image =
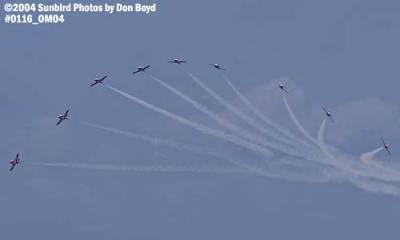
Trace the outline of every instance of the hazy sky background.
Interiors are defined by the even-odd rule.
[[[198,76],[232,103],[239,102],[218,73],[207,63],[219,63],[226,68],[231,81],[270,117],[297,132],[284,109],[279,93],[270,83],[275,79],[287,75],[287,88],[294,92],[289,100],[301,122],[315,135],[322,118],[321,106],[327,106],[335,115],[336,122],[327,127],[327,142],[347,153],[355,156],[380,146],[380,135],[392,144],[393,156],[389,158],[380,152],[380,161],[398,161],[400,111],[399,106],[400,18],[398,1],[316,1],[259,0],[181,1],[157,1],[158,13],[148,15],[133,13],[107,15],[103,14],[65,14],[65,24],[33,26],[1,23],[0,66],[1,139],[0,150],[3,169],[0,173],[0,233],[2,239],[251,239],[399,239],[400,198],[363,191],[346,182],[308,183],[262,177],[252,174],[145,173],[46,167],[33,165],[28,162],[39,162],[191,167],[210,166],[231,167],[206,156],[196,155],[111,134],[81,125],[84,120],[134,132],[163,137],[211,148],[242,159],[257,159],[256,154],[178,124],[115,94],[101,86],[94,88],[87,87],[94,78],[109,74],[108,83],[176,113],[214,127],[218,125],[160,86],[145,74],[131,76],[137,66],[152,64],[151,73],[169,83],[224,116],[230,115],[176,66],[166,63],[172,58],[182,58],[190,61],[184,68]],[[18,152],[22,153],[22,163],[10,175],[8,162]],[[71,119],[56,127],[56,116],[67,109],[71,108]]]

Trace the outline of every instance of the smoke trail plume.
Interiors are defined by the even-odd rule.
[[[268,145],[263,139],[244,130],[214,113],[209,110],[208,108],[197,102],[192,99],[168,84],[158,78],[151,76],[151,78],[164,87],[182,99],[190,104],[198,110],[217,122],[222,126],[238,135],[255,144],[262,145],[265,147],[271,147],[269,143]]]
[[[282,95],[286,109],[289,115],[293,122],[301,133],[310,141],[318,146],[319,145],[315,138],[312,137],[307,131],[300,123],[297,119],[292,110],[289,104],[285,95],[283,93]]]
[[[279,178],[289,180],[302,180],[308,182],[316,182],[325,181],[325,179],[318,175],[316,176],[308,176],[301,174],[291,173],[285,172],[284,167],[296,167],[298,168],[302,166],[298,160],[291,160],[282,158],[275,161],[267,169],[263,169],[259,167],[254,166],[248,163],[250,159],[244,162],[228,156],[225,154],[216,152],[209,149],[204,149],[199,147],[181,143],[174,141],[166,139],[161,138],[157,138],[145,135],[137,134],[122,130],[108,127],[102,125],[85,122],[83,122],[84,125],[98,129],[128,137],[144,141],[148,141],[157,144],[161,144],[166,146],[193,153],[198,154],[202,154],[210,156],[214,158],[234,165],[242,169],[243,171],[248,170],[248,171],[262,176]]]
[[[158,107],[145,101],[124,92],[111,86],[106,85],[107,88],[149,109],[159,113],[165,116],[186,126],[190,127],[199,131],[205,134],[213,136],[218,138],[223,139],[234,144],[250,150],[254,152],[258,152],[267,157],[271,156],[271,152],[268,150],[258,145],[245,140],[236,136],[217,130],[213,129],[180,116]]]
[[[38,163],[31,163],[38,166],[51,167],[73,168],[86,169],[98,170],[115,171],[121,171],[144,172],[154,172],[177,173],[215,173],[219,174],[224,173],[230,174],[231,173],[239,173],[244,174],[249,172],[242,169],[224,167],[226,168],[216,167],[202,167],[198,168],[190,167],[153,166],[122,166],[118,165],[96,164],[92,164],[70,163],[58,163],[36,162]]]
[[[283,136],[287,137],[289,139],[285,140],[289,143],[296,144],[302,143],[300,144],[306,144],[303,140],[298,138],[282,127],[270,119],[263,113],[252,104],[237,88],[229,79],[228,77],[224,75],[223,78],[228,85],[239,98],[245,105],[248,109],[266,124]],[[276,138],[278,137],[274,132],[270,132],[270,134]]]
[[[372,151],[370,151],[365,153],[360,156],[360,160],[365,163],[370,163],[373,159],[375,155],[379,152],[384,149],[384,147],[380,147]]]
[[[298,156],[302,156],[303,154],[302,152],[296,151],[289,148],[286,148],[281,145],[266,141],[258,136],[254,135],[235,125],[207,109],[206,107],[190,98],[168,84],[161,80],[153,76],[151,76],[154,80],[164,87],[172,92],[184,100],[189,103],[197,109],[211,118],[217,122],[222,126],[244,138],[249,141],[267,148],[271,148],[282,153],[289,155]]]
[[[380,181],[392,182],[396,182],[400,181],[400,177],[399,172],[388,169],[381,165],[374,163],[370,161],[369,157],[373,157],[373,156],[382,149],[377,149],[371,152],[364,154],[360,157],[363,158],[364,156],[364,162],[371,163],[368,165],[360,165],[359,161],[354,161],[349,157],[341,157],[344,161],[334,157],[328,150],[325,144],[323,139],[324,131],[327,119],[324,119],[318,132],[318,142],[321,149],[329,158],[331,160],[331,164],[337,168],[345,173],[352,182],[355,176],[364,177],[367,182],[367,178],[371,178]],[[360,184],[361,179],[357,182]],[[367,186],[366,184],[363,186]]]
[[[219,103],[233,113],[242,120],[255,129],[274,139],[289,145],[297,149],[299,144],[294,143],[290,141],[288,141],[284,138],[273,133],[273,132],[261,125],[253,119],[249,117],[240,110],[232,105],[227,101],[211,89],[202,81],[191,73],[187,72],[187,73],[195,82],[199,86],[209,94]],[[268,143],[268,146],[285,153],[297,154],[297,156],[301,156],[305,153],[297,151],[279,144],[277,144],[270,142],[272,143]]]

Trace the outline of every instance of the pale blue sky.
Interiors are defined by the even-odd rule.
[[[171,0],[158,2],[158,13],[150,15],[124,14],[107,16],[99,14],[67,14],[65,24],[38,26],[0,24],[1,80],[0,96],[2,123],[0,127],[2,138],[0,149],[3,169],[0,173],[0,239],[15,239],[221,239],[398,239],[399,198],[361,190],[346,180],[335,180],[322,183],[309,183],[260,176],[253,174],[144,173],[66,168],[51,168],[29,164],[35,162],[131,165],[198,167],[204,166],[231,167],[214,159],[115,135],[83,126],[83,120],[140,133],[168,138],[211,149],[253,164],[260,164],[261,157],[255,153],[185,127],[113,93],[102,86],[92,88],[88,87],[93,78],[108,74],[107,82],[113,86],[186,117],[214,127],[219,126],[160,86],[145,74],[131,76],[131,72],[139,65],[152,64],[151,73],[229,119],[230,115],[176,66],[166,63],[173,58],[182,58],[190,61],[184,68],[192,72],[232,103],[240,106],[236,97],[223,81],[221,75],[209,67],[207,63],[219,63],[228,69],[227,73],[233,83],[267,114],[299,136],[284,108],[278,92],[270,85],[272,80],[282,76],[289,76],[288,88],[294,92],[289,100],[302,123],[315,135],[321,120],[321,105],[327,106],[335,115],[336,122],[327,127],[326,141],[344,153],[357,157],[361,153],[379,147],[379,137],[384,136],[392,145],[393,156],[389,159],[382,151],[379,161],[398,161],[400,110],[398,106],[400,21],[398,1],[287,1],[236,0],[198,1]],[[56,128],[56,116],[67,108],[71,108],[71,120]],[[10,174],[7,163],[18,152],[22,153],[22,164]]]

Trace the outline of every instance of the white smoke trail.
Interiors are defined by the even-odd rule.
[[[380,147],[376,149],[375,150],[364,153],[360,156],[360,160],[365,163],[370,163],[373,159],[375,155],[379,152],[385,148],[382,147]]]
[[[324,132],[327,120],[325,119],[324,118],[319,129],[318,134],[318,139],[317,143],[319,147],[320,147],[324,154],[326,154],[331,160],[335,160],[336,162],[336,159],[328,150],[324,142]]]
[[[289,141],[282,137],[275,134],[271,131],[258,123],[253,119],[249,117],[240,110],[232,105],[219,95],[211,89],[202,81],[191,73],[187,71],[187,73],[195,82],[199,86],[214,98],[216,101],[229,110],[242,120],[257,130],[261,132],[274,139],[289,145],[297,149],[299,144],[293,144],[293,142]],[[297,152],[297,156],[300,156],[304,155],[304,152],[295,151],[284,146],[279,144],[269,143],[268,145],[273,148],[285,153],[289,152],[293,153]]]
[[[167,117],[184,125],[192,128],[201,132],[218,138],[223,139],[234,144],[250,150],[256,152],[260,153],[267,157],[271,156],[271,152],[268,150],[256,144],[254,144],[248,141],[230,134],[214,129],[213,129],[180,116],[158,107],[145,101],[124,92],[109,85],[104,85],[109,89],[149,109],[159,113]]]
[[[258,144],[268,148],[271,148],[282,153],[295,156],[301,156],[304,154],[302,153],[288,148],[284,148],[280,145],[274,144],[276,143],[267,142],[263,139],[258,136],[252,134],[235,125],[207,109],[206,107],[190,98],[179,91],[173,87],[161,80],[153,76],[150,77],[168,90],[169,90],[184,100],[189,103],[197,109],[211,118],[217,122],[222,126],[243,137],[247,140],[256,144]]]
[[[119,165],[97,164],[66,163],[35,162],[30,164],[44,167],[63,168],[68,168],[85,169],[92,170],[113,171],[128,172],[151,173],[187,173],[210,174],[247,174],[252,175],[256,173],[250,172],[246,170],[237,168],[221,167],[192,167],[162,166],[158,165],[154,166],[127,166]],[[300,180],[308,182],[325,182],[326,179],[319,177],[299,176],[293,175],[288,175],[284,177],[285,173],[277,172],[277,174],[270,174],[266,172],[261,172],[260,176],[273,177],[278,177],[285,180],[292,181]]]
[[[116,134],[122,135],[127,137],[150,142],[163,145],[180,150],[185,151],[192,153],[206,155],[210,156],[219,160],[222,160],[246,169],[248,169],[251,167],[244,167],[244,165],[237,161],[233,160],[233,158],[229,157],[225,154],[220,153],[207,149],[195,146],[166,139],[155,137],[139,134],[137,134],[130,132],[114,128],[108,127],[102,125],[85,122],[83,124],[87,126],[102,130]]]
[[[327,120],[328,119],[324,118],[319,129],[318,134],[318,138],[317,143],[320,148],[325,155],[331,160],[330,164],[343,171],[347,174],[358,174],[364,176],[370,176],[365,174],[362,170],[358,170],[354,168],[354,164],[353,163],[353,168],[349,165],[352,164],[350,160],[349,159],[348,163],[344,163],[331,154],[327,148],[324,141],[324,136],[325,128]]]
[[[242,169],[234,168],[201,167],[200,168],[188,167],[176,167],[158,166],[160,165],[154,166],[124,166],[118,165],[96,164],[92,164],[70,163],[57,163],[39,162],[36,163],[31,163],[31,164],[48,167],[57,167],[72,168],[89,169],[96,170],[119,171],[146,172],[155,172],[178,173],[220,173],[218,174],[225,173],[229,174],[232,173],[239,173],[243,174],[245,173],[249,174],[251,173]]]
[[[300,144],[298,143],[306,144],[303,140],[298,138],[282,127],[281,126],[270,119],[262,112],[253,105],[237,88],[228,78],[228,77],[224,75],[223,77],[225,81],[228,85],[239,98],[246,106],[249,110],[259,118],[266,124],[270,126],[273,129],[278,132],[282,135],[288,138],[290,138],[285,141],[289,141],[293,144]],[[276,134],[271,131],[270,130],[270,134],[276,138],[278,137]]]
[[[374,150],[364,153],[360,156],[360,159],[363,163],[375,168],[376,169],[385,173],[390,174],[396,176],[400,176],[400,172],[396,168],[392,168],[392,166],[389,167],[377,161],[373,161],[376,159],[374,159],[375,155],[384,149],[384,147],[381,147]]]
[[[228,121],[223,118],[212,112],[206,107],[199,103],[195,101],[178,90],[160,79],[150,75],[150,77],[165,88],[173,93],[182,99],[190,104],[198,110],[217,122],[222,126],[251,142],[268,147],[270,147],[269,145],[264,142],[264,140],[255,135],[253,135]]]
[[[322,151],[331,161],[327,162],[322,160],[325,158],[317,159],[321,163],[328,163],[344,174],[337,175],[345,178],[355,185],[365,190],[373,192],[380,192],[390,194],[397,194],[397,186],[388,183],[390,182],[395,183],[400,182],[400,172],[395,171],[391,174],[387,171],[368,165],[362,164],[358,161],[353,160],[351,157],[340,154],[340,158],[337,158],[330,153],[325,144],[323,138],[326,123],[326,119],[324,119],[318,132],[318,140],[315,140],[301,125],[291,109],[285,96],[283,95],[285,106],[290,116],[301,133],[309,140],[319,146]],[[382,191],[378,189],[382,187]]]
[[[285,95],[286,94],[282,94],[282,95],[286,109],[290,117],[300,132],[310,141],[318,146],[319,145],[315,138],[312,137],[307,131],[300,123],[297,119],[292,110],[289,104],[288,103],[287,99]]]
[[[108,85],[105,85],[106,87],[115,92],[139,104],[174,120],[182,124],[197,130],[203,133],[219,138],[223,139],[237,145],[259,153],[265,156],[269,156],[269,152],[257,145],[255,145],[233,135],[228,134],[224,132],[218,130],[210,129],[210,128],[182,117],[153,105],[140,99]],[[235,164],[242,167],[264,176],[281,178],[284,179],[292,179],[296,177],[290,176],[284,176],[270,172],[264,170],[256,167],[254,167],[248,164],[244,164],[239,162],[235,162]],[[304,181],[309,181],[308,179]]]
[[[324,131],[327,119],[324,119],[318,132],[318,143],[321,149],[328,157],[332,161],[331,164],[337,168],[345,173],[352,182],[354,177],[355,176],[364,177],[365,179],[370,178],[381,181],[394,182],[400,182],[400,177],[399,172],[395,171],[389,171],[385,167],[373,162],[369,161],[370,165],[360,165],[359,161],[354,161],[350,158],[346,157],[342,157],[346,161],[342,161],[334,157],[328,150],[325,144],[323,139]],[[377,149],[375,150],[364,154],[364,159],[368,161],[368,157],[370,157],[374,155],[382,149]],[[361,185],[360,180],[358,180],[358,184]],[[364,187],[368,185],[365,183]]]
[[[364,179],[355,178],[350,180],[354,185],[366,191],[376,193],[385,194],[399,197],[400,195],[400,189],[399,187],[392,184],[384,183],[373,181],[363,178]]]
[[[361,188],[371,192],[379,192],[387,194],[397,194],[398,191],[397,186],[386,181],[392,181],[396,183],[400,182],[400,179],[398,175],[392,175],[384,174],[375,170],[356,161],[352,161],[352,159],[342,155],[343,161],[334,162],[333,166],[342,171],[343,175],[340,176]],[[184,125],[188,126],[206,134],[207,134],[224,139],[239,146],[241,146],[253,151],[266,155],[264,148],[257,148],[257,146],[244,140],[217,130],[212,129],[197,123],[191,121],[153,105],[114,88],[107,86],[110,89],[134,101],[139,104],[168,117]],[[259,169],[252,166],[246,166],[254,173],[258,173],[264,176],[275,177],[286,179],[293,179],[304,180],[304,176],[290,175],[285,171],[278,168],[278,170],[272,168],[272,170],[268,169],[267,170]],[[323,142],[324,125],[320,129],[318,139],[322,140],[322,145],[316,141],[318,146],[326,148]],[[287,109],[290,109],[286,100]]]
[[[306,144],[309,146],[304,148],[306,149],[309,155],[309,159],[314,161],[325,162],[322,160],[326,159],[322,156],[320,154],[321,147],[320,147],[320,143],[313,137],[309,134],[307,130],[302,126],[293,112],[290,106],[284,93],[282,95],[285,107],[292,121],[300,132],[312,143],[313,143],[320,148],[316,150],[314,146]]]
[[[299,167],[303,167],[300,162],[294,160],[284,159],[280,159],[274,162],[267,170],[257,167],[251,165],[235,159],[231,157],[226,156],[226,154],[219,153],[208,149],[204,149],[199,147],[181,143],[174,141],[166,139],[153,137],[145,135],[137,134],[122,130],[108,127],[101,125],[87,122],[83,122],[84,125],[116,134],[140,140],[147,141],[157,144],[161,144],[166,146],[193,153],[207,155],[223,161],[234,165],[244,170],[246,169],[251,172],[262,176],[279,178],[289,180],[301,180],[309,182],[316,182],[327,181],[320,176],[309,176],[298,174],[289,174],[282,170],[286,166]]]
[[[125,136],[129,138],[133,138],[138,140],[150,142],[157,145],[162,145],[176,149],[192,153],[199,154],[204,154],[209,155],[216,158],[226,158],[223,154],[216,153],[211,150],[183,143],[178,142],[168,139],[151,136],[140,134],[138,134],[127,131],[101,125],[88,122],[83,122],[84,125],[101,130],[116,134]]]

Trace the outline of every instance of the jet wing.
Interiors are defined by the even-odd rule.
[[[134,74],[139,73],[141,71],[139,69],[133,72],[131,73]]]
[[[107,77],[107,75],[103,76],[100,80],[101,81],[105,80]]]
[[[63,118],[60,118],[56,125],[58,125],[56,126],[60,125],[63,120],[61,119]]]
[[[391,153],[389,149],[387,148],[385,148],[388,154],[391,155]]]
[[[381,136],[381,141],[385,149],[390,156],[391,154],[391,153],[388,147],[388,146],[382,137]]]
[[[322,107],[324,112],[325,112],[325,114],[329,119],[330,120],[333,122],[334,122],[334,120],[332,116],[329,112],[325,107]]]
[[[384,146],[386,145],[386,144],[383,138],[381,136],[381,141]]]
[[[98,82],[93,82],[95,83],[90,84],[90,87],[92,87],[98,84]]]
[[[68,117],[69,111],[68,109],[64,114],[64,118]]]
[[[148,65],[144,67],[143,70],[145,70],[150,67],[152,66],[150,65]]]
[[[208,64],[211,66],[219,70],[223,70],[226,71],[226,69],[219,65],[215,64]]]
[[[16,165],[13,164],[10,169],[11,172],[15,167]]]

